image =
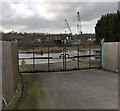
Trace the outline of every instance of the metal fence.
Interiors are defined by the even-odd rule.
[[[31,45],[29,44],[19,44],[19,71],[22,72],[32,72],[49,71],[62,71],[79,69],[92,68],[101,67],[101,57],[100,44],[87,43],[85,44],[71,44],[73,45],[67,44],[58,45],[52,44],[44,44],[46,45],[40,44]]]

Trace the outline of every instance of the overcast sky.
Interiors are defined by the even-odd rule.
[[[38,2],[32,1],[22,0],[19,2],[0,2],[0,6],[3,7],[0,9],[2,16],[1,18],[0,16],[0,20],[2,23],[2,25],[0,25],[0,30],[5,31],[3,32],[8,32],[13,30],[19,32],[35,32],[62,33],[66,32],[69,33],[69,31],[65,23],[64,19],[68,19],[67,20],[71,28],[73,33],[76,33],[77,31],[77,26],[76,28],[77,20],[77,13],[79,10],[81,19],[82,29],[83,33],[94,33],[95,31],[94,29],[95,25],[102,15],[108,13],[113,13],[117,12],[118,7],[118,3],[116,2],[44,2]]]

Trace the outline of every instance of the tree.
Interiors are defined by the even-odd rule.
[[[120,13],[118,10],[117,13],[108,14],[102,15],[102,17],[98,21],[95,27],[96,37],[96,38],[98,42],[101,38],[105,38],[103,39],[107,42],[115,42],[120,41]]]

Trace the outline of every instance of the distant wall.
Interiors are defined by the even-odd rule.
[[[8,104],[8,102],[9,102],[15,93],[16,87],[17,87],[18,77],[18,48],[17,44],[9,42],[3,42],[2,45],[2,84],[3,96]]]
[[[2,108],[2,41],[0,41],[0,111]]]
[[[108,43],[104,43],[103,48],[103,66],[106,70],[107,69],[115,71],[120,69],[119,59],[120,57],[119,53],[120,47],[119,43],[120,44],[119,42],[110,42]]]

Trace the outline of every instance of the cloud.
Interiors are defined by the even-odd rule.
[[[30,32],[47,32],[60,33],[64,32],[67,28],[64,19],[68,19],[67,20],[74,33],[76,33],[77,13],[78,10],[80,13],[80,15],[83,32],[90,32],[94,33],[94,27],[97,21],[103,15],[101,14],[109,13],[113,12],[112,13],[117,11],[117,2],[39,2],[39,3],[32,1],[33,2],[23,1],[23,0],[19,2],[3,2],[2,5],[2,27],[4,31],[8,31],[13,30],[20,32],[20,31],[25,32],[25,31]]]
[[[40,0],[42,1],[38,0],[18,0],[20,1],[16,0],[9,0],[3,1],[5,0],[0,0],[0,2],[10,2],[8,3],[13,2],[17,2],[17,3],[21,2],[25,2],[23,3],[28,2],[34,2],[38,3],[43,2],[118,2],[120,0]]]

